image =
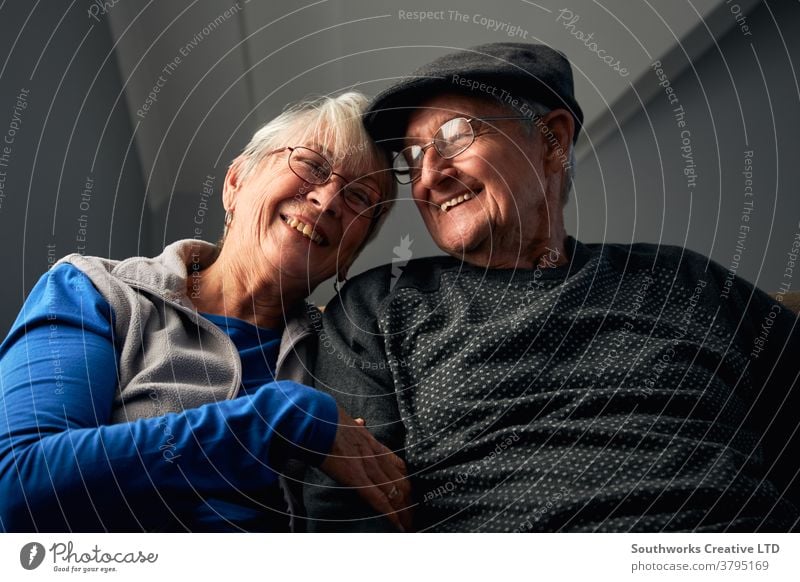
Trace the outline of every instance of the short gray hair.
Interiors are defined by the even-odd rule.
[[[240,179],[247,179],[270,152],[292,145],[305,145],[313,148],[315,144],[326,149],[324,153],[335,166],[339,165],[347,172],[354,176],[370,176],[377,181],[386,201],[395,199],[397,189],[390,170],[390,161],[385,152],[374,143],[367,133],[362,122],[362,116],[368,104],[368,98],[359,92],[351,91],[335,96],[324,96],[299,102],[288,107],[283,112],[260,128],[254,135],[242,152],[243,163]]]

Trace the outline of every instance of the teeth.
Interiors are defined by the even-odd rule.
[[[293,217],[287,217],[283,219],[287,224],[317,244],[323,244],[323,239],[319,234],[313,231],[313,227],[310,226]]]
[[[451,208],[465,201],[469,200],[473,198],[472,194],[468,193],[460,195],[447,201],[441,205],[442,212],[447,212]]]

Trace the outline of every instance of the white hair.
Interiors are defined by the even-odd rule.
[[[383,197],[383,212],[376,222],[372,224],[364,245],[375,237],[378,228],[386,218],[390,206],[397,194],[397,186],[391,171],[391,162],[387,153],[376,145],[367,133],[361,120],[369,102],[366,96],[356,91],[349,91],[336,96],[325,96],[301,101],[289,106],[279,115],[264,125],[256,132],[235,162],[241,164],[240,179],[245,180],[256,170],[269,154],[289,146],[304,146],[320,150],[335,168],[340,168],[354,179],[368,176],[375,180]]]
[[[288,107],[279,115],[260,128],[254,135],[243,151],[240,160],[242,167],[240,178],[247,179],[270,153],[288,146],[304,146],[318,149],[327,157],[334,167],[340,167],[353,178],[371,176],[377,183],[386,201],[394,199],[397,189],[389,168],[389,160],[385,152],[375,145],[363,126],[362,116],[368,104],[368,98],[359,92],[349,91],[334,97],[325,96],[299,102]]]

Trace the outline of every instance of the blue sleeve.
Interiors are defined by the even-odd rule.
[[[249,396],[130,423],[109,425],[112,405],[117,386],[116,356],[112,340],[113,315],[107,302],[80,270],[70,265],[60,265],[43,276],[32,291],[0,349],[0,492],[0,531],[66,531],[139,530],[157,527],[169,517],[178,519],[203,497],[238,491],[257,491],[276,481],[276,473],[267,463],[281,457],[297,457],[314,462],[329,451],[336,431],[337,411],[333,399],[306,386],[286,381],[267,384]]]

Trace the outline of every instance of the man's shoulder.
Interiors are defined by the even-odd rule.
[[[723,276],[725,269],[711,259],[698,252],[682,246],[653,243],[640,243],[593,243],[585,244],[586,249],[592,254],[601,255],[610,266],[621,274],[630,274],[640,271],[648,271],[654,275],[663,275],[671,279],[685,277],[693,278],[708,277],[716,278]]]
[[[372,268],[348,280],[341,288],[339,292],[328,304],[325,309],[326,317],[330,318],[340,314],[342,309],[350,318],[355,314],[372,317],[379,313],[384,305],[403,289],[434,290],[438,289],[441,273],[450,268],[456,267],[461,263],[447,256],[438,256],[414,259],[407,261],[389,263]]]
[[[347,282],[346,288],[362,291],[367,291],[385,296],[405,288],[427,288],[433,286],[438,286],[438,281],[442,272],[462,264],[460,261],[448,256],[433,256],[389,263],[371,269],[355,277]]]
[[[608,259],[615,263],[624,263],[628,262],[649,264],[664,263],[676,264],[681,263],[698,263],[707,264],[712,261],[702,254],[685,247],[674,245],[654,243],[636,242],[638,243],[589,243],[584,245],[592,252],[605,255]]]
[[[657,286],[667,293],[674,293],[676,288],[695,289],[698,284],[703,286],[707,297],[716,297],[727,302],[730,314],[745,309],[755,298],[761,304],[771,304],[775,301],[750,282],[738,276],[735,272],[701,253],[682,246],[647,243],[634,243],[632,244],[589,244],[585,246],[595,252],[602,253],[610,266],[622,276],[631,275],[638,272],[646,272],[663,285]]]

